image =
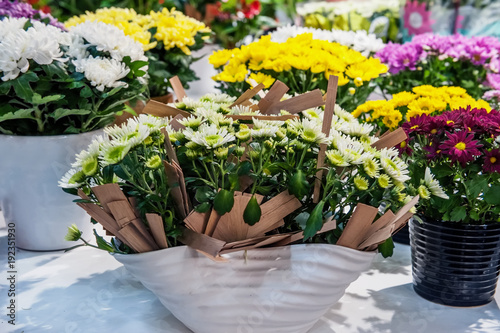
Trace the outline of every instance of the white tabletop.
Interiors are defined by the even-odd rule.
[[[0,251],[1,255],[0,292],[0,332],[47,332],[66,333],[87,332],[154,333],[158,332],[185,333],[191,332],[164,308],[155,296],[130,275],[112,256],[102,251],[87,247],[79,248],[67,253],[59,252],[33,252],[16,250],[16,266],[18,274],[16,284],[16,326],[7,323],[6,308],[8,304],[7,241],[6,230],[0,216]],[[395,256],[384,260],[381,256],[377,257],[370,270],[366,272],[348,288],[344,297],[325,314],[309,333],[315,333],[422,332],[476,332],[500,332],[500,294],[496,294],[495,301],[485,306],[472,308],[455,308],[443,306],[429,302],[416,295],[412,288],[409,246],[397,244]]]

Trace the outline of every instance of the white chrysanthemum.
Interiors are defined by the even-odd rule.
[[[380,151],[380,162],[383,170],[396,181],[400,182],[404,182],[410,179],[409,174],[406,163],[397,156],[398,152],[392,148],[390,149],[385,148]]]
[[[210,93],[206,94],[200,98],[200,101],[208,101],[213,103],[222,104],[227,104],[229,105],[233,103],[236,99],[237,98],[228,95],[224,93]]]
[[[251,129],[251,134],[252,138],[259,138],[259,139],[275,137],[279,129],[279,127],[274,126],[270,126],[268,127],[257,129]]]
[[[431,172],[430,168],[427,167],[425,171],[424,183],[433,195],[445,199],[449,199],[449,196],[445,193],[437,180],[435,180]]]
[[[364,152],[364,148],[362,144],[358,141],[348,139],[344,138],[345,139],[338,139],[336,142],[337,150],[342,154],[344,158],[348,163],[358,165],[363,163],[364,159],[370,156],[370,154]]]
[[[179,120],[179,123],[186,127],[192,128],[194,129],[199,127],[202,123],[206,121],[206,119],[204,119],[201,117],[197,117],[193,115],[190,115],[189,117]]]
[[[120,61],[125,57],[129,56],[133,62],[139,60],[147,61],[147,57],[145,57],[142,45],[131,38],[125,35],[123,31],[112,25],[96,21],[87,21],[70,28],[70,33],[75,36],[81,37],[80,41],[85,41],[89,44],[96,47],[97,51],[108,52],[113,59]],[[146,66],[141,69],[147,71]]]
[[[345,159],[344,154],[342,154],[339,150],[335,149],[331,150],[326,151],[326,157],[330,164],[337,167],[345,167],[349,166],[349,162]]]
[[[323,110],[319,108],[315,108],[311,109],[305,110],[301,112],[303,116],[311,120],[316,119],[314,120],[321,121],[322,123],[323,117]]]
[[[305,118],[302,121],[302,128],[299,135],[303,141],[310,143],[321,144],[325,143],[329,143],[329,141],[325,134],[322,132],[322,128],[321,124],[315,119],[312,120]]]
[[[67,60],[63,55],[58,40],[55,36],[57,34],[61,35],[65,33],[57,28],[51,26],[50,28],[44,25],[38,25],[38,30],[31,26],[26,32],[21,28],[14,30],[12,28],[8,34],[4,35],[0,43],[0,72],[2,72],[2,80],[5,81],[16,79],[21,73],[26,73],[30,67],[30,59],[41,65],[47,65],[57,61],[63,62]],[[13,21],[12,26],[17,26],[18,23],[24,21]]]
[[[132,147],[129,143],[120,141],[104,141],[101,145],[100,158],[102,166],[105,166],[120,163],[125,157],[128,153]]]
[[[233,122],[234,122],[232,118],[225,117],[223,114],[219,113],[213,109],[207,108],[197,108],[194,112],[196,116],[200,117],[204,119],[208,120],[209,123],[216,125],[216,127],[225,127],[232,126]]]
[[[236,139],[234,135],[228,132],[227,128],[218,128],[214,125],[210,125],[202,124],[196,132],[190,128],[188,128],[183,132],[186,138],[187,139],[195,143],[208,149],[213,149],[219,147]]]
[[[359,137],[362,136],[368,136],[372,132],[374,128],[373,125],[365,123],[346,123],[348,122],[344,123],[338,128],[337,129],[348,135]]]
[[[284,121],[274,120],[263,120],[256,118],[252,118],[253,123],[254,125],[254,129],[264,129],[268,127],[279,127],[283,126],[285,122]]]
[[[341,119],[346,122],[358,122],[358,120],[350,113],[344,110],[340,105],[336,104],[335,105],[334,110],[334,114],[338,116]]]
[[[254,111],[251,107],[247,106],[240,105],[236,105],[230,109],[232,115],[258,115],[261,114],[257,111]]]
[[[100,146],[103,141],[109,141],[108,139],[104,139],[103,135],[98,137],[92,141],[89,145],[86,150],[83,150],[79,153],[76,156],[75,162],[70,165],[74,168],[81,168],[84,162],[90,159],[94,158],[98,158],[100,153]]]
[[[120,80],[126,77],[130,70],[125,64],[114,59],[110,59],[98,57],[95,58],[91,56],[89,58],[77,59],[73,61],[76,71],[84,74],[87,80],[100,91],[104,91],[105,88],[128,87],[128,83],[121,81]]]
[[[146,126],[150,128],[151,131],[159,131],[163,128],[169,124],[169,118],[163,117],[157,117],[152,115],[144,114],[139,114],[138,116],[133,118],[128,121],[131,122],[136,122],[137,125],[141,124]]]
[[[3,42],[4,38],[14,32],[19,30],[23,30],[23,28],[28,20],[28,18],[18,18],[6,17],[1,20],[0,21],[0,43]]]
[[[219,106],[209,101],[202,101],[193,99],[189,97],[185,97],[179,102],[174,104],[175,107],[180,107],[180,106],[184,107],[189,110],[195,110],[199,108],[208,109],[208,110],[217,111],[219,107]]]
[[[376,178],[379,176],[380,164],[374,157],[374,156],[370,154],[366,154],[364,158],[363,163],[363,169],[368,176],[372,178]]]
[[[149,126],[141,123],[134,119],[133,119],[124,124],[117,126],[117,125],[104,128],[104,132],[112,138],[113,144],[119,144],[123,143],[129,145],[130,147],[134,147],[142,143],[150,134],[152,130]]]
[[[80,170],[74,169],[70,169],[69,171],[65,173],[65,174],[58,183],[58,186],[62,188],[78,188],[83,185],[83,183],[78,181],[84,177],[83,172]]]

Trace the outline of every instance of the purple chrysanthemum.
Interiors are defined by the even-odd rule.
[[[12,1],[0,0],[0,20],[4,17],[23,18],[27,18],[42,21],[47,21],[48,24],[55,26],[61,29],[65,30],[64,25],[51,15],[35,9],[28,3],[18,2],[18,0]]]
[[[496,172],[500,173],[500,150],[498,149],[493,149],[490,151],[485,151],[484,158],[483,170],[491,173]]]

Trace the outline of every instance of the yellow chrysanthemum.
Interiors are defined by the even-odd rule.
[[[418,97],[413,93],[404,91],[393,95],[392,98],[391,103],[394,108],[396,108],[402,106],[406,106]]]
[[[227,66],[235,67],[235,63],[244,64],[250,73],[257,74],[261,72],[273,77],[283,79],[281,73],[297,72],[297,76],[305,74],[309,83],[320,81],[324,82],[323,76],[327,81],[331,74],[339,77],[339,86],[345,86],[358,78],[361,83],[372,80],[387,71],[387,67],[374,58],[367,58],[360,53],[343,45],[313,38],[311,33],[305,33],[289,39],[282,43],[272,42],[270,36],[263,36],[258,40],[240,48],[215,52],[209,59],[210,63],[222,72],[213,78],[218,81],[233,82],[240,81],[232,76],[230,71],[225,70]],[[304,76],[296,78],[295,86],[300,86]]]
[[[415,94],[422,96],[434,97],[438,92],[438,88],[434,87],[430,85],[420,85],[422,86],[415,87],[412,89]]]
[[[263,83],[265,88],[269,88],[275,81],[276,80],[272,77],[263,73],[252,73],[249,75],[249,79],[253,79],[254,80],[258,83]],[[251,82],[246,81],[249,83]]]
[[[161,11],[157,12],[151,11],[149,15],[142,15],[138,14],[132,9],[111,7],[107,8],[98,9],[95,13],[89,12],[83,15],[70,18],[65,24],[67,28],[86,21],[98,21],[113,25],[121,29],[124,33],[143,45],[145,51],[155,48],[158,42],[162,42],[166,51],[176,47],[187,55],[191,54],[190,46],[196,44],[195,37],[198,33],[207,33],[211,31],[205,24],[187,16],[175,9],[169,10],[165,8]],[[152,37],[150,29],[155,29],[156,32]]]

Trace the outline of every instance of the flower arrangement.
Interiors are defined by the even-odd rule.
[[[279,43],[284,43],[289,38],[306,33],[312,33],[314,39],[338,43],[359,52],[366,57],[373,55],[385,46],[384,42],[374,34],[369,34],[363,30],[354,31],[332,30],[326,30],[288,25],[277,28],[277,30],[271,34],[271,41]]]
[[[338,104],[346,109],[351,110],[365,101],[375,87],[369,83],[387,71],[387,67],[377,59],[364,56],[360,53],[340,44],[321,40],[315,40],[310,32],[287,39],[284,43],[273,42],[270,36],[263,36],[257,41],[233,50],[222,50],[215,52],[209,57],[209,62],[220,72],[212,78],[219,83],[220,90],[236,97],[250,87],[248,80],[252,79],[268,87],[276,80],[280,80],[290,87],[289,94],[302,93],[317,88],[326,91],[329,75],[335,75],[339,77],[339,97]]]
[[[191,245],[192,237],[185,237],[185,227],[227,242],[254,244],[247,237],[287,237],[293,234],[295,241],[328,243],[348,246],[359,249],[373,249],[383,242],[382,251],[386,256],[393,250],[389,239],[395,224],[402,224],[409,218],[408,211],[416,202],[407,194],[405,182],[409,180],[407,166],[399,157],[396,149],[387,147],[370,134],[373,130],[372,125],[359,123],[355,118],[328,99],[326,108],[307,108],[299,114],[272,115],[261,103],[242,98],[238,100],[225,94],[208,94],[197,100],[188,98],[164,108],[168,112],[177,110],[177,116],[168,119],[141,115],[121,127],[105,128],[106,135],[92,142],[89,147],[78,155],[73,167],[60,182],[60,186],[80,195],[85,200],[78,204],[103,221],[102,209],[112,210],[114,204],[107,206],[107,202],[117,200],[116,194],[109,195],[110,191],[122,191],[123,203],[135,202],[136,211],[130,219],[146,221],[153,225],[157,218],[166,236],[164,247],[177,245],[181,242]],[[138,252],[115,239],[110,244],[98,237],[98,246],[112,252]],[[368,232],[384,226],[385,236],[370,244]],[[72,240],[80,240],[81,234],[73,229],[67,237]],[[336,220],[337,228],[324,232],[324,227],[332,224]],[[364,230],[355,229],[356,223],[369,223]],[[371,222],[378,215],[383,219],[370,228]],[[318,163],[318,157],[324,153],[324,164]],[[352,216],[355,211],[364,217],[359,219]],[[331,126],[324,126],[326,120],[331,118]],[[405,210],[396,216],[390,211]],[[348,234],[357,236],[348,243]],[[384,214],[378,214],[379,206],[384,208]],[[237,249],[236,243],[231,243],[231,251]],[[227,232],[218,234],[219,226]],[[367,209],[371,218],[363,216]],[[110,225],[110,229],[122,227]],[[273,102],[281,103],[279,97]]]
[[[55,26],[59,28],[64,29],[64,27],[57,19],[46,13],[41,10],[34,9],[32,5],[28,3],[20,2],[17,0],[12,1],[0,1],[0,20],[6,17],[17,18],[27,18],[33,20],[41,21],[47,24]]]
[[[500,69],[499,60],[500,41],[493,37],[466,37],[461,35],[441,36],[430,34],[416,35],[412,41],[404,44],[396,44],[390,43],[375,55],[384,63],[388,65],[390,74],[380,80],[380,88],[391,94],[403,91],[409,91],[413,86],[424,85],[440,86],[449,85],[463,87],[473,98],[481,98],[493,83],[487,83],[487,73],[498,73]]]
[[[383,100],[369,101],[357,107],[351,114],[362,121],[375,124],[382,134],[389,130],[394,130],[402,124],[417,116],[424,114],[429,115],[437,115],[447,111],[470,106],[474,108],[483,108],[490,112],[491,106],[484,100],[476,100],[466,93],[466,89],[459,87],[435,87],[426,85],[415,87],[410,91],[406,91],[394,94],[390,100]]]
[[[328,30],[336,29],[348,31],[356,31],[363,30],[375,33],[380,38],[392,40],[396,40],[398,32],[399,19],[400,1],[396,0],[385,1],[379,0],[374,0],[368,1],[362,0],[354,1],[341,1],[329,2],[325,1],[313,2],[307,2],[300,4],[297,8],[297,13],[303,18],[304,26]]]
[[[275,21],[269,17],[261,15],[262,6],[259,0],[208,1],[202,0],[189,0],[185,7],[186,13],[191,16],[201,19],[214,31],[214,38],[216,43],[220,44],[224,48],[233,48],[240,45],[245,37],[259,33],[265,26],[272,27],[276,25]]]
[[[166,77],[178,76],[187,88],[189,82],[197,79],[195,72],[189,67],[196,60],[190,52],[200,49],[204,44],[204,39],[210,35],[210,29],[200,22],[183,14],[175,9],[169,10],[165,8],[157,12],[152,11],[147,15],[136,14],[135,9],[111,8],[99,9],[94,13],[88,12],[83,15],[69,19],[65,24],[68,28],[82,22],[91,21],[99,21],[114,25],[124,31],[125,35],[129,36],[141,44],[149,61],[149,88],[151,96],[162,96],[167,94],[169,85]]]
[[[499,222],[498,215],[500,211],[500,150],[498,138],[500,125],[500,112],[493,110],[489,112],[484,109],[468,107],[445,112],[439,115],[433,115],[422,114],[411,119],[402,126],[408,135],[407,146],[402,150],[403,158],[409,162],[410,174],[416,179],[411,181],[413,186],[417,188],[419,193],[422,198],[430,197],[431,192],[436,196],[423,201],[419,209],[421,214],[436,221],[453,221],[472,224],[481,224]],[[417,179],[422,176],[429,180],[428,185],[424,185]],[[442,193],[437,187],[440,183],[442,187]]]
[[[75,26],[68,33],[56,27],[23,18],[4,18],[0,23],[0,122],[0,132],[4,134],[37,135],[51,135],[87,132],[113,122],[115,114],[124,110],[124,103],[139,98],[145,92],[147,83],[145,77],[148,63],[140,45],[124,35],[122,31],[112,26],[97,22],[88,22]]]

